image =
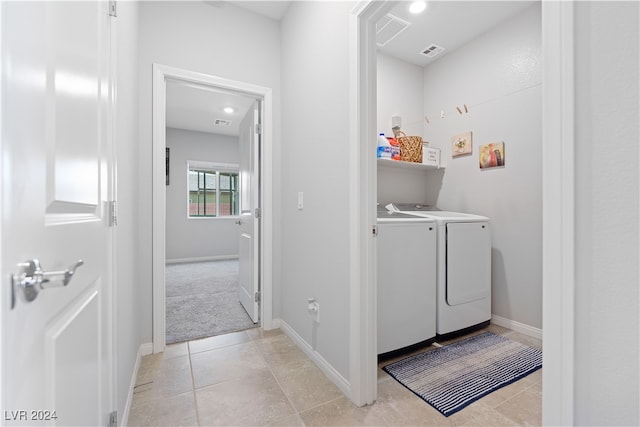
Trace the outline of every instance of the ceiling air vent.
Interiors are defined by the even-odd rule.
[[[215,119],[214,122],[215,125],[224,126],[229,126],[233,123],[232,122],[231,120],[221,119]]]
[[[420,53],[430,58],[432,58],[436,56],[445,50],[445,48],[434,44],[432,44],[425,49]]]
[[[384,46],[412,24],[391,14],[387,14],[376,23],[376,40],[378,46]]]

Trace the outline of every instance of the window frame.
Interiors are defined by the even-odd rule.
[[[240,173],[238,164],[190,160],[187,161],[186,186],[187,200],[186,207],[187,219],[191,220],[212,219],[237,219],[239,216],[239,204],[238,207],[238,213],[231,215],[220,215],[220,197],[221,196],[220,179],[221,174],[235,174],[237,177],[237,182],[239,187],[239,177]],[[215,184],[215,188],[210,191],[215,194],[215,203],[216,211],[214,215],[192,215],[190,212],[190,195],[191,191],[190,186],[190,176],[192,171],[215,174],[216,179]],[[239,201],[239,188],[237,188],[238,196]]]

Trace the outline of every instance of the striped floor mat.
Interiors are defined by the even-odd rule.
[[[542,351],[511,340],[503,336],[486,332],[449,345],[412,356],[385,366],[383,369],[403,385],[428,403],[445,416],[450,416],[480,398],[494,391],[518,380],[541,368],[542,364]]]

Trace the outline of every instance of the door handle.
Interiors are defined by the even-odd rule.
[[[11,276],[12,288],[11,309],[15,307],[15,299],[16,292],[27,303],[35,300],[39,292],[42,290],[55,287],[66,287],[74,276],[76,269],[84,264],[84,261],[80,260],[75,263],[65,270],[48,272],[43,270],[38,259],[34,259],[18,264],[20,272]]]
[[[242,223],[240,219],[238,220],[237,221],[236,219],[235,224],[239,225],[243,224]]]

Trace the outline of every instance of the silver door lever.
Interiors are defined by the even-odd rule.
[[[43,270],[38,259],[34,259],[18,264],[21,271],[17,274],[12,275],[12,291],[11,308],[15,308],[15,295],[17,292],[26,303],[33,301],[41,290],[56,287],[66,287],[73,277],[77,268],[85,263],[81,259],[65,270],[48,272]]]

